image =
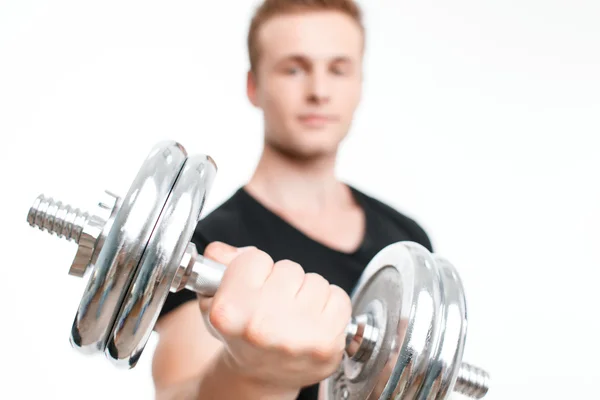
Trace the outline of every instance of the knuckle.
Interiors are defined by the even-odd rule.
[[[305,283],[307,286],[314,287],[328,287],[326,286],[330,284],[329,283],[322,275],[316,273],[310,272],[305,274]]]
[[[304,278],[305,274],[304,270],[300,264],[289,260],[281,260],[274,264],[274,269],[276,268],[278,273],[282,273],[291,280],[296,280],[301,282]]]
[[[262,250],[255,248],[250,250],[250,254],[259,261],[263,263],[273,265],[274,263],[273,259],[272,258],[269,254]]]
[[[243,340],[252,346],[260,348],[264,348],[269,347],[269,340],[270,336],[265,328],[265,323],[257,318],[253,318],[248,324],[245,328],[243,334]]]
[[[209,256],[213,255],[217,253],[222,249],[223,243],[216,241],[212,242],[211,242],[205,247],[204,254],[205,256]]]
[[[277,347],[278,351],[286,357],[293,358],[298,358],[302,356],[303,352],[301,348],[294,343],[287,341],[289,342],[284,342],[278,346]]]
[[[275,267],[280,268],[284,268],[288,271],[296,272],[300,272],[304,275],[304,270],[300,264],[296,262],[292,261],[288,259],[284,259],[279,261],[275,263]]]
[[[304,294],[310,296],[311,300],[312,298],[311,304],[315,307],[321,308],[323,304],[328,302],[330,294],[328,289],[329,285],[328,281],[320,275],[315,273],[309,273],[305,275],[304,281],[302,285],[301,290]]]
[[[349,296],[346,291],[337,285],[332,284],[329,286],[330,290],[330,299],[333,301],[338,302],[344,311],[350,311],[352,307],[351,300]]]
[[[229,278],[233,276],[240,279],[247,279],[250,274],[254,276],[267,276],[271,273],[273,266],[273,260],[268,254],[263,251],[256,248],[248,248],[236,257],[225,271],[224,275],[224,279]],[[242,284],[245,282],[237,282]]]
[[[344,357],[344,351],[334,353],[324,364],[325,364],[325,369],[324,373],[325,377],[330,376],[335,372],[343,361]]]
[[[223,335],[219,330],[214,327],[210,321],[209,318],[208,314],[202,314],[202,319],[204,326],[213,337],[220,339],[222,339]]]
[[[214,302],[208,314],[208,320],[213,327],[222,334],[227,336],[234,334],[237,317],[232,307],[228,306],[227,303],[219,302]]]
[[[236,262],[242,265],[247,265],[258,266],[256,265],[264,266],[268,268],[273,268],[274,262],[270,255],[264,251],[254,247],[255,248],[250,248],[239,256]]]
[[[330,343],[322,343],[314,346],[311,351],[311,357],[315,359],[315,360],[319,362],[326,363],[332,361],[332,359],[336,358],[338,351],[339,350]]]
[[[231,246],[219,241],[215,241],[208,244],[204,250],[203,255],[207,258],[222,262],[227,262],[230,254],[234,253],[235,249]]]

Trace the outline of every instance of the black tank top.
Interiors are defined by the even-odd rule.
[[[192,240],[201,254],[210,242],[221,241],[237,247],[248,246],[255,246],[269,254],[274,261],[286,259],[299,263],[306,272],[315,272],[326,278],[330,283],[338,285],[350,294],[365,267],[378,251],[388,245],[398,241],[410,240],[418,243],[433,251],[431,242],[427,234],[414,220],[349,185],[356,202],[364,209],[366,221],[366,231],[361,245],[353,253],[345,253],[328,247],[310,238],[264,206],[248,193],[244,188],[240,188],[228,199],[198,223]],[[187,289],[176,293],[169,293],[161,312],[161,317],[185,302],[196,299],[196,295]],[[317,400],[318,384],[303,389],[296,400]]]

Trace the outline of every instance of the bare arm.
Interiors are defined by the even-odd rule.
[[[177,308],[160,319],[155,327],[159,338],[152,361],[152,373],[157,399],[183,398],[191,398],[187,396],[172,396],[182,391],[191,392],[195,383],[214,361],[223,345],[207,331],[201,316],[197,302],[191,301]]]
[[[270,386],[264,380],[259,383],[237,369],[231,361],[231,353],[217,337],[221,337],[219,331],[211,328],[209,322],[205,320],[211,299],[205,299],[204,303],[199,301],[189,301],[163,316],[154,326],[159,338],[153,357],[152,374],[155,386],[155,396],[157,400],[233,399],[246,400],[294,400],[297,396],[300,389]],[[231,263],[238,253],[234,247],[213,243],[206,247],[204,255],[225,265]],[[241,297],[238,304],[244,304],[247,298]],[[205,312],[201,312],[204,304]]]
[[[152,370],[157,400],[233,399],[258,400],[294,400],[298,392],[283,393],[279,390],[273,390],[253,382],[235,373],[229,366],[223,354],[223,344],[210,334],[202,318],[197,301],[191,301],[163,317],[156,326],[156,330],[159,335],[159,341],[154,354]]]
[[[296,399],[302,387],[318,382],[333,373],[341,361],[345,346],[345,329],[351,314],[351,301],[346,293],[317,274],[307,274],[299,264],[286,260],[275,263],[269,255],[253,247],[238,249],[222,243],[215,242],[208,245],[203,254],[208,258],[227,265],[215,297],[188,302],[167,314],[154,326],[160,338],[153,357],[153,375],[157,400],[183,399],[290,400]]]

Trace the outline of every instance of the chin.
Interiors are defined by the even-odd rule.
[[[269,145],[279,152],[290,158],[301,161],[309,161],[332,157],[337,153],[339,142],[337,141],[321,141],[317,143],[313,140],[291,140],[287,141],[270,141]]]
[[[265,143],[275,150],[293,159],[310,161],[320,159],[334,157],[338,150],[339,146],[346,136],[346,133],[338,126],[330,126],[323,129],[311,129],[304,126],[295,126],[279,131],[279,134],[267,135]]]

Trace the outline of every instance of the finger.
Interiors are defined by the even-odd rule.
[[[238,256],[247,250],[254,249],[254,247],[250,246],[238,248],[219,241],[209,243],[209,244],[205,249],[203,256],[209,259],[227,266]],[[197,295],[200,305],[200,310],[205,313],[212,307],[212,297],[205,297],[198,294]]]
[[[352,312],[351,300],[347,293],[337,285],[329,285],[329,297],[320,317],[321,322],[317,328],[324,337],[329,337],[331,341],[323,343],[326,349],[328,349],[333,353],[324,353],[325,355],[329,354],[332,357],[338,357],[343,354],[346,347],[346,328],[350,320]]]
[[[212,242],[206,247],[203,255],[207,258],[225,265],[227,266],[239,255],[243,252],[254,247],[250,246],[238,248],[219,241]]]
[[[273,268],[273,262],[270,256],[264,252],[256,249],[250,249],[243,252],[234,259],[224,273],[219,289],[215,295],[210,310],[210,323],[225,336],[237,336],[243,333],[248,322],[257,306],[262,288]]]
[[[297,263],[287,260],[282,260],[274,264],[273,269],[264,284],[262,297],[262,301],[266,301],[271,303],[284,301],[288,303],[294,299],[304,282],[305,273],[302,267]]]
[[[329,295],[326,303],[322,311],[322,320],[327,322],[328,326],[338,330],[342,333],[350,321],[352,313],[352,305],[350,297],[343,289],[336,285],[332,284],[329,287]]]
[[[253,293],[258,290],[261,290],[269,276],[273,272],[274,263],[271,257],[263,251],[253,248],[243,251],[236,257],[235,257],[224,273],[220,288],[231,292],[244,293]]]
[[[262,348],[273,348],[288,342],[291,340],[290,332],[297,332],[299,327],[294,323],[299,320],[294,313],[291,319],[287,315],[295,312],[292,304],[299,287],[303,284],[304,271],[299,264],[285,260],[274,264],[272,271],[264,283],[258,299],[255,311],[246,327],[244,338],[247,342]]]
[[[219,340],[223,342],[224,340],[223,336],[221,334],[212,324],[210,320],[209,313],[207,312],[201,312],[202,318],[203,323],[204,323],[207,330],[212,336]]]
[[[303,283],[296,295],[296,304],[299,309],[315,314],[315,318],[320,314],[325,306],[330,294],[329,283],[323,276],[315,273],[306,273],[304,277]]]
[[[266,280],[262,289],[259,309],[268,311],[272,315],[256,315],[255,317],[259,319],[273,317],[272,313],[280,313],[284,310],[288,311],[298,291],[303,283],[305,274],[303,268],[297,263],[287,260],[276,262],[272,271]],[[282,319],[281,316],[277,319]]]

